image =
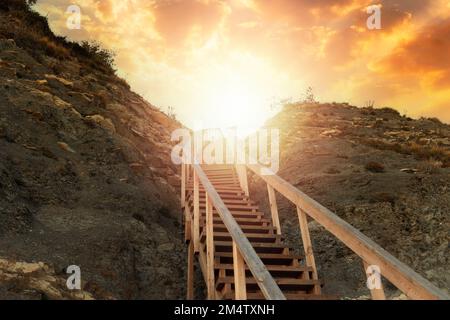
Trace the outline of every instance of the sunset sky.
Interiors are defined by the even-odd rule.
[[[116,62],[119,72],[131,85],[133,89],[153,104],[165,108],[172,106],[183,123],[194,128],[236,125],[254,127],[261,124],[271,113],[270,103],[285,98],[300,99],[308,86],[312,86],[317,97],[322,102],[349,102],[362,107],[367,100],[374,100],[377,107],[390,106],[409,116],[435,116],[450,123],[450,0],[394,0],[376,1],[350,0],[136,0],[38,0],[37,11],[48,16],[51,27],[58,34],[67,36],[73,40],[97,40],[117,53]],[[366,26],[367,15],[366,6],[379,3],[382,7],[382,30],[368,30]],[[76,3],[82,11],[82,30],[69,30],[66,26],[66,7]]]

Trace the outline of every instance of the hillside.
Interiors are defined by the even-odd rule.
[[[294,104],[286,106],[279,114],[267,121],[266,126],[280,129],[280,146],[281,154],[279,175],[333,211],[439,287],[448,290],[450,286],[448,232],[450,226],[450,126],[433,119],[412,120],[391,109],[358,108],[344,104]],[[364,284],[364,276],[360,260],[315,222],[311,222],[310,226],[319,272],[325,283],[325,291],[343,296],[354,297],[368,294]],[[284,230],[293,246],[299,247],[300,240],[296,210],[279,196],[279,208]],[[265,201],[267,190],[263,182],[256,181],[252,191],[269,210]]]
[[[179,298],[184,296],[184,278],[185,258],[179,222],[179,200],[175,188],[178,180],[177,169],[170,161],[170,133],[181,125],[131,91],[125,81],[115,75],[108,53],[95,46],[72,43],[52,34],[45,19],[28,9],[24,1],[17,0],[0,3],[0,258],[0,298],[15,298],[38,299],[48,297],[66,296],[66,293],[55,293],[51,286],[39,282],[46,274],[60,282],[68,277],[63,270],[72,263],[81,267],[83,288],[97,298]]]

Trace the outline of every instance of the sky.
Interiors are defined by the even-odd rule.
[[[165,110],[170,106],[174,108],[177,118],[193,129],[235,126],[255,128],[276,111],[276,102],[287,99],[302,100],[307,87],[312,87],[317,100],[324,102],[347,102],[361,107],[374,100],[376,107],[389,106],[411,117],[436,117],[450,123],[450,0],[384,0],[376,1],[354,0],[89,0],[38,0],[37,10],[48,17],[52,30],[73,40],[95,40],[115,52],[118,74],[126,79],[134,90],[153,104]],[[71,4],[79,5],[81,12],[81,30],[70,30],[65,23],[70,15],[66,11]],[[381,11],[381,29],[369,30],[367,7],[371,5],[378,5]]]

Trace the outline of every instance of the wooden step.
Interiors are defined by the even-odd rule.
[[[210,178],[219,178],[236,179],[234,180],[238,181],[238,179],[237,175],[234,175],[230,173],[220,172],[216,172],[212,173],[212,172],[210,173],[206,173],[207,177]]]
[[[270,234],[250,233],[245,233],[245,235],[250,242],[255,242],[276,243],[280,243],[281,239],[281,236],[277,235]],[[231,241],[231,235],[227,232],[214,232],[214,239],[218,241]],[[205,236],[203,233],[201,236],[201,241],[203,241]]]
[[[264,217],[264,215],[262,212],[240,211],[233,211],[230,213],[234,216],[232,217],[238,218],[236,217],[244,218],[248,217],[249,218],[253,217],[258,219]],[[201,216],[205,216],[205,210],[200,209],[200,212]],[[219,216],[218,212],[214,210],[213,212],[213,216],[215,216],[219,217]],[[190,211],[193,212],[193,209]]]
[[[237,205],[241,204],[239,205],[257,206],[256,203],[250,200],[238,199],[240,198],[224,199],[222,197],[222,201],[227,205],[230,204]],[[206,200],[205,197],[200,197],[199,202],[201,204],[205,204]],[[188,202],[190,202],[194,199],[190,197],[188,198]]]
[[[303,257],[296,255],[288,254],[290,255],[262,253],[258,255],[265,265],[287,265],[285,266],[294,265],[298,265],[299,261],[303,259]],[[214,257],[220,258],[219,263],[229,264],[233,262],[233,257],[232,253],[226,252],[217,252]]]
[[[293,293],[287,292],[289,293],[284,293],[285,297],[289,300],[339,300],[339,298],[335,296],[318,294]],[[250,300],[265,300],[265,299],[264,295],[260,292],[248,292],[247,295],[247,299]],[[222,297],[222,299],[227,300],[231,300],[235,298],[235,294],[234,291],[227,291]]]
[[[305,278],[306,275],[308,278],[312,278],[313,272],[313,268],[302,265],[298,266],[273,265],[272,265],[265,265],[266,267],[273,277]],[[233,264],[215,263],[215,270],[225,270],[227,276],[232,276],[234,273],[234,268]],[[251,274],[251,272],[246,264],[246,273],[249,277]],[[307,273],[307,275],[304,274]]]
[[[251,211],[255,210],[255,211],[259,209],[259,207],[255,205],[237,205],[231,204],[226,206],[231,212],[231,209],[237,209],[247,211]],[[199,206],[201,208],[205,208],[205,203],[200,203]],[[189,203],[190,207],[193,208],[193,203]]]
[[[320,285],[320,282],[318,280],[308,279],[301,279],[279,278],[274,278],[275,282],[277,283],[281,290],[292,291],[303,291],[304,294],[311,293],[316,285]],[[231,288],[233,291],[234,283],[234,277],[230,277],[219,277],[216,281],[216,289],[220,291],[224,286],[226,284],[231,284]],[[260,289],[256,281],[253,277],[247,277],[246,280],[247,291],[255,291]]]
[[[217,192],[218,191],[232,191],[243,192],[243,190],[238,186],[222,186],[218,185],[220,186],[214,186]],[[194,187],[193,183],[189,183],[186,185],[186,189],[189,190],[194,190]],[[200,182],[199,187],[199,189],[203,191],[205,190],[202,184]]]
[[[222,200],[230,199],[231,200],[250,200],[244,193],[238,195],[234,193],[219,193],[219,197],[220,196]],[[200,199],[205,198],[205,193],[204,191],[200,191],[199,193],[199,197]],[[189,192],[186,198],[187,199],[191,199],[192,196],[193,198],[193,192]]]
[[[270,233],[274,233],[276,232],[276,228],[272,226],[250,225],[240,225],[241,229],[245,232],[256,233],[264,233],[262,234]],[[226,226],[222,223],[216,223],[213,225],[214,231],[221,232],[227,232],[227,230]]]
[[[257,226],[265,224],[269,225],[272,223],[270,219],[266,218],[262,218],[242,217],[235,217],[236,222],[242,227],[243,226]],[[213,221],[214,224],[219,223],[223,223],[223,222],[219,216],[214,216]],[[204,217],[203,217],[199,219],[203,220],[203,224],[205,219]]]
[[[270,243],[252,242],[251,244],[257,253],[279,253],[279,254],[283,253],[288,254],[288,252],[289,248],[285,245],[280,243]],[[233,245],[231,241],[214,241],[215,248],[215,252],[232,252],[232,245]]]

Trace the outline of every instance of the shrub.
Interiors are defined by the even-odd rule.
[[[108,68],[115,71],[114,61],[115,53],[109,50],[102,48],[98,42],[93,42],[83,41],[81,44],[81,48],[83,49],[82,53],[88,58],[92,59],[94,63],[99,63]]]
[[[424,173],[429,174],[437,174],[440,172],[440,168],[444,167],[443,166],[443,163],[440,161],[431,160],[427,160],[425,161],[420,163],[419,166],[419,170]]]
[[[76,57],[92,69],[96,69],[105,74],[115,74],[114,59],[115,55],[112,51],[102,48],[100,44],[96,42],[89,42],[85,41],[81,43],[67,41],[65,37],[59,37],[54,35],[49,26],[47,18],[32,10],[30,6],[34,4],[37,0],[10,0],[6,1],[2,0],[0,3],[0,10],[9,12],[8,17],[8,22],[0,24],[0,37],[10,38],[14,39],[17,45],[24,49],[38,61],[42,62],[42,56],[46,55],[61,60]]]

